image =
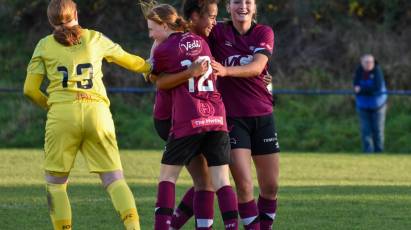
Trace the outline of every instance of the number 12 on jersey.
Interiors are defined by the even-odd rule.
[[[212,72],[212,68],[210,64],[211,60],[209,56],[200,56],[193,62],[200,62],[205,61],[209,62],[207,72],[200,76],[197,85],[197,90],[200,92],[214,91],[214,87],[213,82],[212,80],[208,79]],[[194,94],[195,90],[195,81],[194,77],[193,77],[188,80],[189,86],[189,92]],[[181,62],[181,66],[186,66],[188,69],[191,65],[193,63],[189,60],[185,60]],[[204,83],[207,79],[207,85],[204,85]]]

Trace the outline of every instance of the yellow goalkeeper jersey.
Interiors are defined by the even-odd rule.
[[[52,35],[47,36],[39,41],[36,47],[27,69],[27,75],[38,75],[47,76],[49,83],[47,90],[49,96],[47,101],[48,107],[54,103],[67,103],[82,99],[86,99],[96,101],[105,101],[109,106],[109,101],[107,96],[105,87],[102,80],[103,76],[102,69],[102,60],[105,59],[109,62],[113,62],[123,67],[135,72],[146,73],[150,72],[151,65],[143,59],[137,56],[128,53],[121,48],[118,44],[114,43],[101,33],[93,30],[83,29],[80,43],[72,46],[65,46],[57,42]]]

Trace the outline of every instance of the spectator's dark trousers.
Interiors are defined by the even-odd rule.
[[[362,109],[357,107],[357,111],[359,115],[360,122],[361,128],[361,135],[363,150],[363,152],[367,153],[378,152],[382,152],[384,149],[384,130],[387,106],[385,103],[384,105],[377,109]]]

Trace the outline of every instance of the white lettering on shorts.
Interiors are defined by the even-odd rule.
[[[274,137],[264,138],[263,141],[265,143],[274,143],[277,149],[278,148],[279,148],[278,138],[277,136],[277,132],[276,134],[275,132]]]

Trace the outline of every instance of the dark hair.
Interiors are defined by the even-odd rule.
[[[161,25],[165,24],[171,29],[175,31],[182,31],[180,32],[188,31],[189,27],[189,24],[179,15],[178,14],[176,9],[172,6],[168,4],[160,4],[146,11],[145,15],[146,19],[151,20]]]
[[[63,45],[68,46],[74,45],[80,43],[81,34],[83,29],[78,25],[72,26],[73,27],[68,27],[65,25],[76,19],[75,18],[77,10],[76,3],[71,0],[51,0],[48,6],[47,12],[49,23],[55,28],[53,32],[54,37],[56,41]]]
[[[191,17],[192,13],[196,12],[200,14],[201,15],[205,14],[208,10],[208,6],[212,4],[217,4],[218,6],[219,0],[185,0],[183,6],[183,12],[184,16],[187,20]]]

